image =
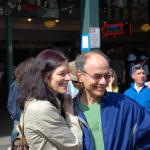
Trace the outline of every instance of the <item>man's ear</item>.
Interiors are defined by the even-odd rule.
[[[81,76],[82,72],[79,70],[76,71],[77,77],[79,82],[82,82]]]
[[[134,74],[131,74],[131,79],[135,80],[134,79]]]

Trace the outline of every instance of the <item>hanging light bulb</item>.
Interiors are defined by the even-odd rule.
[[[30,22],[32,21],[32,18],[28,17],[30,18],[27,18],[27,21]]]
[[[59,19],[55,19],[55,21],[57,24],[60,20]]]
[[[150,25],[148,24],[143,24],[140,28],[142,31],[147,32],[150,30]]]

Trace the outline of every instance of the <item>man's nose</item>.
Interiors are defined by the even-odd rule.
[[[100,84],[104,84],[104,85],[108,83],[108,80],[104,78],[106,77],[102,77],[99,81]]]

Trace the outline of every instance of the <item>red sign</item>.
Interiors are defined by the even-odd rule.
[[[26,4],[22,4],[22,10],[28,12],[35,12],[38,8],[36,4],[28,3],[24,3]]]
[[[125,34],[124,33],[123,27],[125,25],[123,23],[119,23],[115,24],[104,23],[104,24],[101,30],[103,35],[106,37],[111,36],[115,37],[116,36]]]

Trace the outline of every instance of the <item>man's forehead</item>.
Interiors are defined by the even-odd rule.
[[[107,60],[103,59],[104,60],[100,60],[95,58],[93,59],[89,59],[86,61],[85,66],[89,67],[92,66],[90,67],[101,68],[108,68],[109,66],[109,62],[108,64]]]
[[[108,62],[106,58],[105,57],[101,55],[96,53],[92,53],[91,55],[87,55],[86,59],[88,62],[93,61],[91,62],[95,61],[104,62]]]
[[[132,74],[136,74],[141,72],[145,72],[143,68],[142,68],[135,70],[136,71]]]
[[[108,63],[104,63],[96,61],[98,62],[96,63],[95,63],[91,61],[90,61],[86,63],[84,68],[87,72],[88,71],[95,73],[94,72],[98,73],[103,72],[109,72],[109,64]]]

